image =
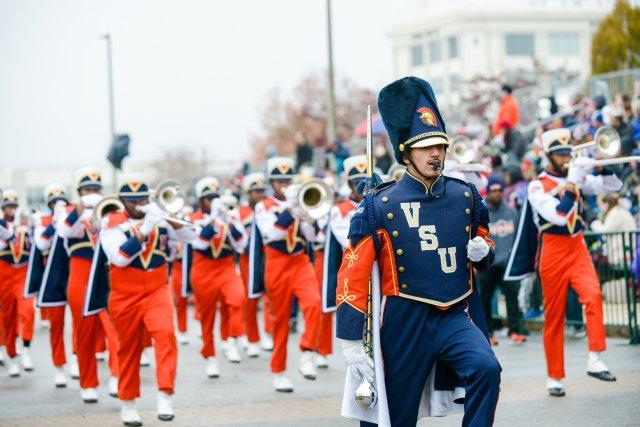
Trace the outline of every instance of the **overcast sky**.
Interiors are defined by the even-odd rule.
[[[309,72],[322,72],[326,66],[325,0],[246,0],[242,1],[92,0],[0,0],[0,168],[40,167],[97,163],[105,154],[109,140],[108,108],[105,47],[99,36],[110,31],[113,41],[117,131],[128,131],[132,138],[131,161],[151,159],[159,149],[179,144],[199,149],[206,146],[210,155],[232,158],[248,155],[247,142],[251,133],[259,130],[260,108],[272,87],[289,88]],[[333,0],[335,58],[337,79],[347,76],[377,90],[392,77],[392,51],[386,33],[393,24],[395,0]]]

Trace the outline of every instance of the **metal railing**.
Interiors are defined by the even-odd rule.
[[[601,285],[604,321],[608,334],[621,335],[629,338],[631,344],[640,344],[640,334],[638,322],[640,318],[640,257],[638,241],[640,230],[634,231],[601,233],[589,231],[585,232],[585,239]],[[567,301],[566,325],[580,328],[584,327],[584,320],[583,309],[579,302],[576,293],[570,290]],[[541,293],[539,282],[537,278],[528,301],[532,313],[543,312]],[[494,313],[493,318],[503,320],[506,316],[506,306],[503,295],[499,295],[494,306]],[[530,323],[539,326],[543,319],[543,315],[524,320]]]
[[[594,76],[589,79],[588,86],[589,96],[592,98],[596,96],[604,96],[609,103],[616,94],[624,94],[631,95],[634,91],[634,83],[640,80],[640,68],[634,69],[628,69],[611,72]]]

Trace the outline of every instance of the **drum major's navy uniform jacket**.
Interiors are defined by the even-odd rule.
[[[377,257],[380,268],[382,295],[406,298],[436,306],[444,310],[469,296],[473,289],[473,268],[484,269],[491,265],[494,255],[494,246],[488,231],[488,212],[484,202],[474,186],[457,179],[441,176],[429,187],[408,173],[399,182],[381,186],[373,197],[373,217],[375,221],[380,247]],[[353,341],[362,339],[370,273],[376,256],[373,239],[354,229],[352,220],[349,247],[345,250],[338,277],[336,296],[337,310],[337,337]],[[490,246],[489,254],[478,263],[473,263],[468,259],[466,247],[468,240],[476,236],[484,238]],[[353,217],[368,217],[362,202]]]

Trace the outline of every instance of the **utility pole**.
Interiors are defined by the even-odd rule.
[[[322,171],[325,167],[327,146],[335,142],[337,136],[336,127],[335,105],[334,82],[334,76],[332,32],[332,25],[331,0],[326,0],[326,15],[327,37],[327,44],[328,66],[327,76],[328,90],[328,103],[327,107],[328,111],[327,118],[327,139],[326,144],[317,151],[316,167]]]
[[[113,78],[112,55],[111,38],[109,32],[100,38],[106,41],[108,89],[109,95],[109,111],[110,133],[110,140],[109,147],[115,142],[115,124],[114,89]],[[112,169],[112,179],[113,191],[115,192],[117,189],[116,177],[118,169],[114,166]]]

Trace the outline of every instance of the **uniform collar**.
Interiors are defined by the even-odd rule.
[[[407,170],[400,181],[401,184],[409,187],[413,190],[421,193],[431,195],[435,197],[439,197],[445,194],[445,178],[441,173],[438,177],[431,185],[430,188],[422,180],[415,177]]]

